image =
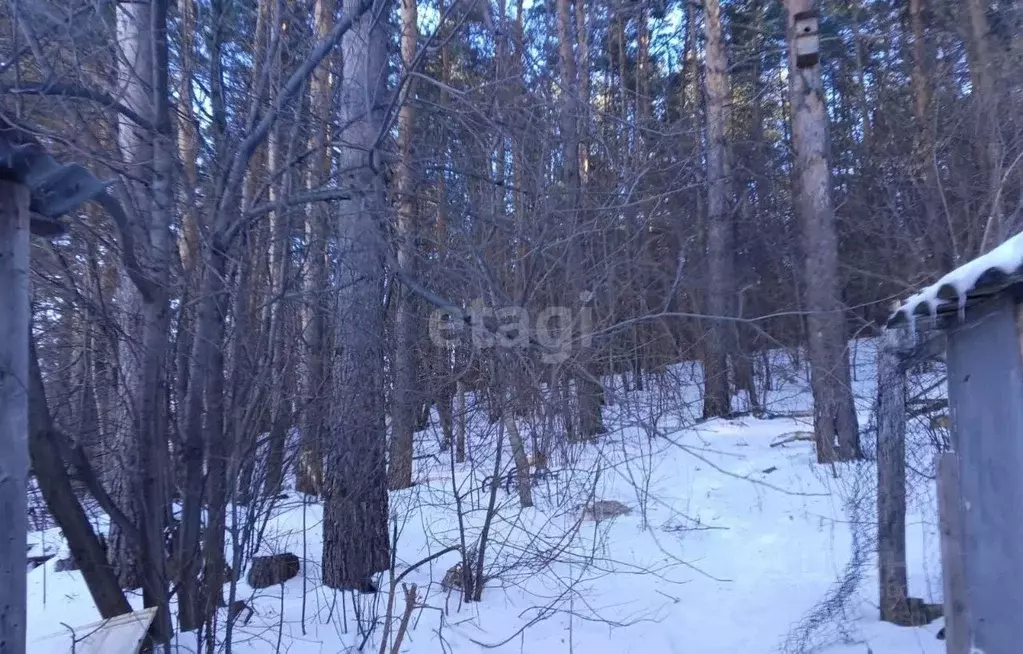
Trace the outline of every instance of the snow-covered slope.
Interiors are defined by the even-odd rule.
[[[652,412],[660,404],[636,392],[622,395],[608,413],[613,430],[597,444],[562,452],[555,474],[535,486],[536,507],[520,510],[515,492],[500,492],[487,553],[489,580],[481,603],[460,603],[459,592],[443,589],[439,581],[458,558],[454,552],[413,570],[401,581],[417,585],[420,602],[400,651],[415,654],[450,652],[756,654],[783,651],[818,651],[833,654],[931,653],[945,651],[935,635],[940,623],[912,630],[877,622],[875,563],[870,543],[874,506],[872,465],[864,463],[833,468],[815,465],[812,444],[802,439],[771,446],[809,429],[806,418],[746,419],[689,425],[683,410]],[[347,651],[365,642],[355,618],[386,613],[386,593],[370,596],[338,595],[319,585],[321,508],[291,500],[278,508],[262,550],[306,553],[305,574],[278,587],[254,592],[242,581],[237,596],[249,600],[255,616],[234,633],[233,652],[304,654]],[[488,498],[481,486],[494,461],[476,441],[479,454],[453,472],[447,459],[421,459],[419,486],[390,496],[399,531],[397,573],[460,539],[452,487],[458,486],[470,537],[481,530]],[[30,573],[30,637],[51,633],[61,624],[85,624],[98,618],[78,572],[53,572],[52,561]],[[908,534],[911,595],[940,602],[940,578],[931,491],[912,493]],[[630,514],[602,522],[580,521],[578,505],[592,499],[617,500],[632,509]],[[861,538],[862,577],[848,601],[827,604],[854,559],[853,531]],[[808,398],[797,375],[772,393],[772,407],[808,408]],[[865,402],[873,396],[870,352],[861,353],[858,390]],[[380,651],[379,625],[365,643],[365,651]],[[194,635],[184,635],[178,643],[180,651],[196,650]],[[392,635],[405,603],[399,586]],[[49,531],[41,536],[59,544],[59,535]]]

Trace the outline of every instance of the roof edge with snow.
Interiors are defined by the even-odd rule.
[[[926,287],[906,300],[889,318],[886,326],[894,327],[906,324],[914,325],[918,318],[936,317],[954,311],[963,314],[970,303],[990,296],[1023,281],[1023,232],[1012,237],[990,252],[970,261],[949,273],[930,286]]]

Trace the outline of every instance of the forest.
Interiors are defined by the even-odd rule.
[[[81,574],[77,599],[96,620],[152,607],[145,648],[181,652],[490,651],[508,634],[490,627],[459,635],[459,621],[545,570],[579,565],[598,528],[630,520],[649,530],[648,504],[679,506],[689,489],[651,483],[660,444],[684,431],[745,425],[787,424],[785,447],[762,450],[764,458],[801,445],[820,476],[848,479],[874,458],[876,393],[858,370],[897,302],[1007,240],[1023,226],[1023,2],[1001,0],[6,0],[0,4],[0,169],[17,168],[20,152],[43,152],[91,179],[48,234],[31,238],[25,308],[12,286],[0,299],[0,338],[20,342],[17,326],[30,321],[28,358],[0,359],[0,398],[22,397],[28,424],[0,417],[0,522],[14,527],[0,554],[0,641],[1,654],[33,652],[32,573],[24,580],[25,537],[50,533]],[[542,620],[577,614],[587,592],[570,582],[524,623],[515,640]],[[0,219],[43,212],[6,172],[0,179]],[[943,363],[931,361],[914,378],[917,408],[940,384]],[[615,477],[639,494],[625,506],[601,495]],[[686,445],[702,475],[731,468]],[[571,652],[571,639],[526,648]],[[280,594],[260,605],[251,589],[268,588]],[[641,630],[619,614],[602,622]],[[644,480],[624,471],[646,460]],[[701,519],[678,530],[713,530]],[[927,431],[948,429],[932,415]],[[658,576],[648,560],[637,574]]]

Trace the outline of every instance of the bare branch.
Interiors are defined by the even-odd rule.
[[[74,85],[52,82],[45,82],[15,86],[0,86],[0,93],[6,93],[14,95],[34,95],[62,97],[76,99],[87,100],[115,110],[144,129],[153,129],[152,122],[144,118],[136,112],[119,102],[107,93],[94,89]]]

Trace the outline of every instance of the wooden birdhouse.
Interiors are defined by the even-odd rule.
[[[811,10],[794,14],[794,40],[797,68],[809,68],[817,64],[820,58],[819,13],[815,10]]]

